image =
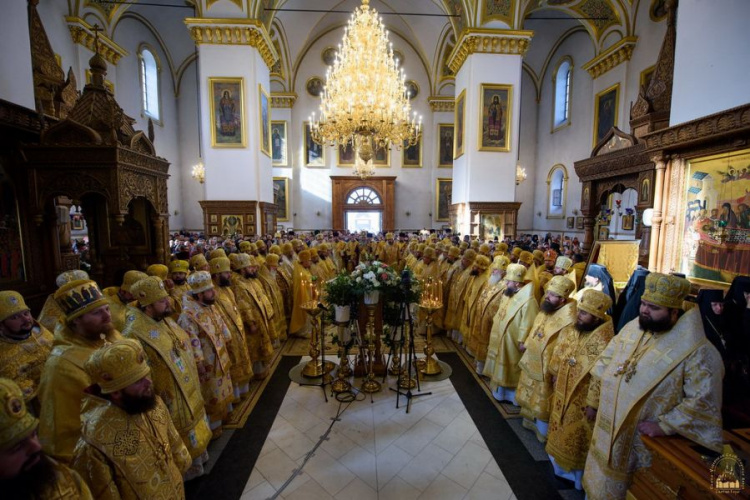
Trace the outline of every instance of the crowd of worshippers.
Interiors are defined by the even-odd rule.
[[[82,270],[66,271],[58,276],[55,290],[35,320],[21,295],[14,291],[0,291],[0,485],[7,498],[183,498],[184,482],[204,474],[209,441],[220,436],[236,405],[248,397],[250,381],[267,377],[274,353],[289,336],[308,337],[312,325],[302,306],[311,299],[303,282],[326,281],[364,261],[380,260],[399,272],[408,267],[418,279],[436,278],[444,283],[443,308],[434,314],[435,326],[473,357],[476,373],[488,379],[495,399],[520,407],[524,425],[545,444],[556,474],[585,489],[590,499],[624,499],[634,471],[650,464],[651,457],[639,436],[681,435],[718,453],[722,448],[722,422],[748,425],[748,354],[750,342],[750,277],[736,277],[726,295],[720,290],[701,290],[693,308],[686,305],[691,286],[684,277],[637,270],[619,295],[605,266],[574,261],[577,242],[527,236],[516,242],[473,240],[435,234],[408,235],[323,232],[303,235],[281,233],[267,238],[210,240],[176,235],[171,262],[123,272],[119,285],[103,289]]]

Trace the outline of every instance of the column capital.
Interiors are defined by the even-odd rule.
[[[271,108],[292,108],[294,105],[298,96],[296,93],[275,92],[271,92]]]
[[[506,30],[470,28],[462,32],[457,43],[448,60],[448,66],[456,75],[470,54],[481,53],[515,55],[525,55],[534,32],[530,30]]]
[[[638,38],[637,36],[631,36],[622,39],[591,60],[584,64],[582,68],[588,72],[595,79],[617,66],[623,62],[630,60]]]
[[[455,104],[455,98],[452,96],[431,96],[428,98],[428,102],[433,112],[454,112]]]
[[[257,49],[269,69],[275,64],[279,57],[265,27],[260,21],[253,19],[220,19],[186,18],[185,23],[195,44],[242,45],[249,45]]]
[[[92,26],[84,20],[75,16],[67,16],[66,19],[73,43],[83,46],[96,53],[95,42],[95,37]],[[128,55],[128,51],[123,48],[101,32],[98,37],[100,55],[108,62],[116,66],[121,58]]]

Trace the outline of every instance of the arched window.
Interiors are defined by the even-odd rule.
[[[553,130],[570,123],[570,113],[571,87],[573,67],[572,59],[566,56],[558,65],[553,77],[554,91],[553,126]]]
[[[352,205],[379,205],[383,203],[375,191],[366,187],[362,187],[354,190],[350,193],[345,204]]]
[[[566,169],[563,165],[559,164],[552,167],[547,177],[548,191],[548,203],[547,218],[564,218],[565,214],[566,196],[568,175]]]
[[[153,51],[148,47],[144,45],[139,49],[140,74],[140,78],[142,97],[142,107],[144,115],[151,118],[155,121],[160,121],[159,73],[160,71],[160,66]]]

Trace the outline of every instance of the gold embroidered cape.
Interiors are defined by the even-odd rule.
[[[53,341],[53,334],[38,322],[35,322],[29,337],[23,340],[16,340],[0,334],[0,377],[7,378],[15,381],[23,393],[24,399],[28,407],[32,407],[34,413],[38,414],[37,396],[42,372],[46,361],[52,349]]]
[[[487,355],[487,351],[494,318],[498,310],[505,288],[505,280],[500,280],[493,286],[487,285],[483,290],[474,309],[474,314],[471,323],[471,332],[467,341],[465,340],[466,347],[473,353],[476,360],[480,362],[485,362]]]
[[[237,273],[232,273],[232,290],[236,299],[239,312],[244,323],[248,350],[252,362],[269,361],[273,354],[273,346],[272,339],[276,336],[274,325],[274,309],[269,299],[266,295],[259,278],[245,278]]]
[[[253,375],[251,356],[248,348],[246,331],[236,302],[234,293],[230,287],[223,287],[215,284],[216,300],[214,306],[221,316],[230,333],[231,340],[226,343],[231,363],[230,373],[233,385],[236,391],[235,397],[237,397],[240,389],[248,384]]]

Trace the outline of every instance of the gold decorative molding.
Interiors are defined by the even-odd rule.
[[[87,48],[93,52],[96,52],[94,44],[95,38],[92,26],[82,19],[74,16],[67,16],[66,18],[73,42],[81,45]],[[102,33],[98,34],[99,46],[99,54],[107,61],[116,65],[121,58],[130,54],[126,50]]]
[[[448,59],[448,66],[456,75],[469,55],[476,53],[505,54],[510,55],[525,55],[534,32],[529,30],[518,31],[514,30],[468,29],[462,32],[456,45]]]
[[[638,37],[634,36],[630,36],[622,39],[618,42],[582,66],[583,69],[589,72],[591,76],[595,79],[617,66],[623,62],[630,60]]]
[[[257,48],[268,68],[272,68],[279,56],[264,25],[260,21],[253,19],[214,19],[188,18],[184,21],[187,26],[191,37],[196,44],[243,45],[247,45]]]
[[[455,108],[455,98],[452,96],[431,96],[428,98],[428,102],[433,112],[449,112],[453,113]]]
[[[298,96],[296,93],[271,92],[271,108],[292,108],[294,105]]]

